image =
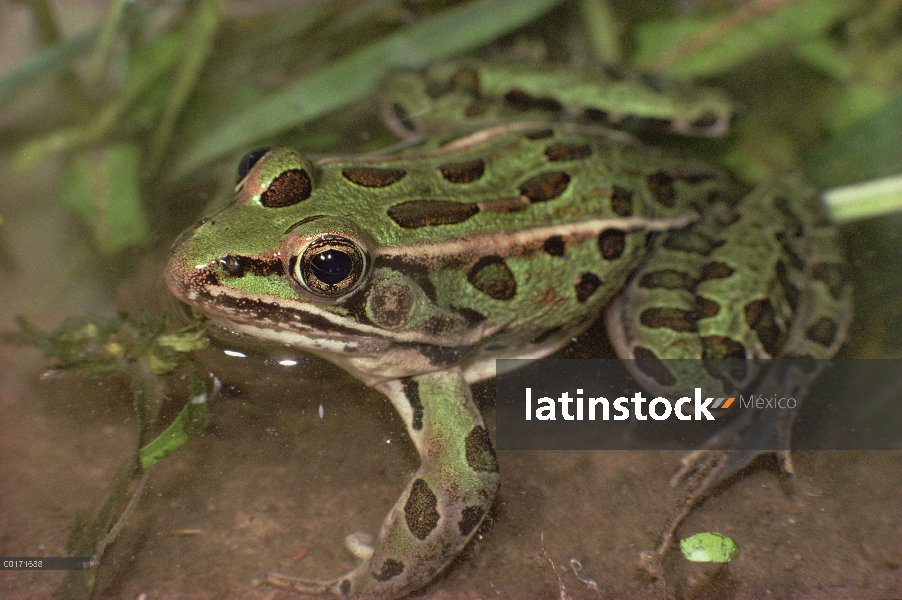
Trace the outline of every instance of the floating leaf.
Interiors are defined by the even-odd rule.
[[[687,560],[695,562],[710,562],[723,563],[730,562],[739,556],[739,546],[732,538],[716,532],[703,532],[681,540],[680,547],[683,555]]]

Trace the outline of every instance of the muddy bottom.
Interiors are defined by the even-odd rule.
[[[316,362],[289,368],[269,367],[254,359],[214,358],[218,371],[230,374],[222,395],[214,401],[212,425],[197,439],[153,469],[134,516],[104,558],[95,598],[296,598],[302,596],[254,583],[269,570],[318,578],[336,577],[355,565],[343,545],[345,535],[358,531],[376,532],[417,461],[401,422],[384,398],[328,364]],[[681,458],[678,452],[507,452],[498,452],[504,482],[489,517],[460,558],[414,598],[655,598],[664,595],[662,584],[649,581],[637,567],[640,551],[651,549],[680,493],[667,485]],[[796,479],[789,483],[772,461],[762,460],[696,509],[679,530],[681,537],[708,530],[728,534],[740,544],[740,557],[722,569],[686,562],[672,549],[665,563],[669,593],[684,598],[885,598],[902,596],[902,452],[796,452]],[[93,510],[133,446],[134,426],[127,380],[117,379],[102,382],[67,376],[39,380],[44,363],[35,352],[0,347],[0,556],[66,555],[65,544],[76,518]],[[65,574],[58,571],[0,571],[0,598],[49,598]],[[474,392],[491,428],[494,423],[493,389],[481,384]]]

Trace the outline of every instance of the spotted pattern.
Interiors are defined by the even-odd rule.
[[[614,184],[611,199],[611,208],[616,214],[623,217],[627,217],[633,215],[633,200],[634,192],[628,189]]]
[[[735,271],[732,267],[722,262],[709,262],[701,269],[700,276],[702,281],[705,281],[713,279],[723,279],[731,276]]]
[[[659,171],[647,177],[647,184],[655,200],[661,205],[669,208],[674,206],[676,197],[676,192],[674,188],[674,177],[663,171]]]
[[[800,292],[798,288],[792,281],[786,264],[782,261],[778,261],[775,268],[778,280],[782,288],[788,305],[794,313],[797,311],[800,296]]]
[[[636,346],[633,350],[633,355],[636,360],[636,367],[655,381],[660,385],[665,386],[671,386],[677,384],[677,379],[666,367],[663,361],[651,350],[642,346]]]
[[[357,167],[355,168],[347,168],[342,171],[343,176],[348,180],[358,185],[369,188],[379,188],[386,187],[399,181],[408,173],[404,170],[400,169],[390,169],[366,167]]]
[[[442,166],[439,169],[443,177],[451,183],[459,184],[470,183],[477,180],[482,177],[485,171],[485,164],[483,160],[479,159],[460,163],[454,163]]]
[[[468,281],[476,288],[496,300],[511,300],[516,294],[516,282],[513,274],[501,257],[493,255],[481,258],[473,267],[468,274]]]
[[[547,159],[552,162],[576,160],[580,160],[589,157],[592,153],[592,146],[587,144],[583,145],[569,144],[559,142],[550,145],[545,149],[544,153]]]
[[[587,272],[581,275],[580,279],[575,286],[576,297],[579,303],[585,303],[597,290],[602,285],[602,281],[597,275]]]
[[[566,252],[566,246],[562,236],[551,236],[544,241],[543,246],[543,250],[549,255],[557,257],[563,257]]]
[[[309,174],[305,170],[299,169],[291,169],[279,175],[260,196],[260,203],[267,208],[280,208],[294,205],[309,198],[312,192],[312,181]]]
[[[561,111],[563,108],[560,102],[553,98],[547,97],[535,97],[519,89],[515,88],[505,94],[504,99],[509,105],[520,110],[536,110],[554,112]]]
[[[550,172],[541,174],[530,179],[523,183],[519,188],[520,193],[532,202],[544,202],[556,198],[565,192],[570,182],[570,176],[563,172]]]
[[[625,231],[618,229],[605,229],[598,235],[598,246],[602,256],[606,260],[615,260],[621,258],[625,249],[626,243],[626,235]]]
[[[776,321],[776,314],[773,305],[768,298],[749,302],[744,308],[746,323],[755,333],[767,353],[773,356],[777,353],[781,339],[781,330]]]
[[[727,358],[746,359],[746,349],[741,343],[723,336],[707,336],[701,338],[703,349],[703,359],[723,359]]]
[[[440,515],[437,509],[438,501],[436,496],[431,490],[425,480],[418,478],[413,481],[410,493],[404,507],[405,520],[409,530],[418,540],[425,540],[437,525],[440,519]]]
[[[821,317],[807,329],[805,334],[808,339],[828,348],[832,346],[836,338],[838,330],[838,326],[833,320],[826,317]]]
[[[707,298],[700,296],[696,296],[695,301],[695,315],[696,319],[710,318],[716,316],[720,311],[720,304]]]
[[[465,440],[465,454],[467,463],[473,471],[484,472],[498,472],[497,458],[489,435],[484,426],[476,426],[470,431]]]
[[[388,558],[383,563],[381,569],[377,572],[373,572],[374,579],[382,582],[387,581],[401,574],[404,569],[404,564],[396,559]]]
[[[346,597],[350,594],[352,585],[349,579],[344,579],[339,586],[339,590],[342,596]],[[403,569],[403,564],[402,567]]]
[[[480,523],[485,513],[485,509],[481,506],[467,506],[462,511],[460,520],[458,524],[460,535],[467,538],[471,533]]]
[[[390,218],[403,228],[410,229],[462,223],[479,212],[479,208],[477,204],[460,203],[452,201],[436,200],[415,200],[396,205],[388,209],[387,213]]]
[[[423,425],[423,414],[424,410],[419,393],[419,383],[414,377],[407,377],[400,380],[402,384],[403,392],[411,407],[412,413],[411,428],[416,431],[422,430]]]
[[[680,332],[686,332],[693,333],[697,331],[694,315],[690,311],[669,307],[656,307],[644,310],[640,315],[640,321],[645,327],[656,329],[665,328]]]

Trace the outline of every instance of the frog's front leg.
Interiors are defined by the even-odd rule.
[[[472,399],[469,387],[459,369],[389,381],[377,386],[390,400],[403,419],[420,456],[421,464],[386,518],[373,547],[358,548],[355,552],[362,561],[354,570],[332,581],[320,582],[270,574],[267,583],[307,593],[321,593],[329,591],[342,598],[393,599],[414,591],[429,582],[461,551],[483,519],[499,487],[499,476],[495,452],[481,416]]]

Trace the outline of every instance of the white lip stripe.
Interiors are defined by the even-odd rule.
[[[468,236],[443,242],[427,242],[410,244],[400,248],[387,248],[380,250],[379,255],[388,258],[412,256],[430,261],[446,257],[470,254],[477,252],[481,255],[500,254],[509,256],[511,248],[525,247],[552,236],[570,236],[584,239],[598,234],[607,229],[660,231],[681,228],[697,220],[699,216],[696,212],[690,211],[676,216],[660,218],[636,217],[620,217],[589,219],[570,223],[526,228],[510,232],[495,232]]]

